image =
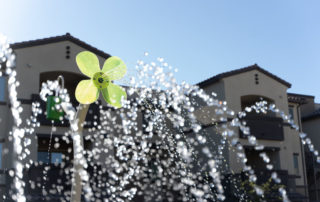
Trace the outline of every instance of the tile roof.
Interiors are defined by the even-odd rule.
[[[288,101],[293,103],[304,104],[308,104],[306,103],[310,102],[310,99],[314,100],[315,96],[300,94],[292,93],[288,93]],[[302,121],[304,121],[320,117],[320,108],[311,113],[302,117]]]
[[[288,93],[287,95],[288,99],[288,102],[300,104],[306,104],[308,102],[307,99],[308,98],[314,99],[314,96],[306,95],[292,93]]]
[[[304,98],[310,98],[314,99],[315,97],[315,96],[303,94],[292,93],[288,93],[288,95],[293,96]]]
[[[104,58],[107,58],[111,56],[111,55],[100,50],[84,42],[77,38],[73,37],[70,33],[66,33],[65,35],[56,36],[52,37],[34,40],[27,41],[10,44],[13,49],[17,49],[31,47],[35,46],[42,45],[64,41],[70,41],[94,53]]]
[[[254,70],[257,70],[267,75],[281,83],[289,88],[291,87],[291,84],[288,82],[267,71],[262,68],[256,64],[250,66],[238,69],[223,73],[219,74],[208,79],[198,83],[197,85],[202,88],[203,87],[205,87],[210,84],[213,83],[217,82],[224,78],[238,74],[243,73]]]

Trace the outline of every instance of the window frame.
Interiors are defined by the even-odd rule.
[[[41,150],[37,152],[38,156],[37,157],[37,162],[42,162],[44,164],[61,164],[63,161],[63,153],[61,152],[53,152],[43,151]],[[59,160],[61,161],[55,162],[57,161],[53,162],[53,155],[55,154],[60,154],[60,158]],[[47,154],[46,155],[46,161],[41,161],[39,157],[39,153]],[[49,155],[48,154],[49,152]],[[49,157],[49,160],[48,158]]]
[[[2,157],[3,151],[3,144],[4,143],[0,142],[0,170],[3,169],[3,157],[2,159],[3,155]]]
[[[0,103],[5,103],[6,101],[6,94],[7,84],[6,80],[7,80],[6,76],[2,75],[1,77],[0,75]],[[2,79],[3,81],[3,86],[1,85],[2,83]],[[3,95],[1,94],[2,92],[2,88],[3,90]]]
[[[295,175],[299,175],[300,174],[299,163],[299,154],[298,153],[294,153],[293,156],[293,165],[294,173]]]
[[[288,110],[288,112],[291,117],[290,117],[293,121],[295,117],[294,115],[295,107],[293,105],[289,105]],[[291,112],[291,110],[292,110],[292,111]]]

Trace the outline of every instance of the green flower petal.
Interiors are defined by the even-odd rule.
[[[76,62],[81,72],[85,75],[91,78],[92,78],[93,74],[99,71],[100,71],[99,61],[96,55],[91,52],[87,51],[82,51],[84,52],[80,52],[76,57]]]
[[[98,90],[95,86],[92,80],[83,80],[79,82],[76,88],[75,95],[76,98],[79,103],[84,104],[90,104],[94,102],[98,99],[99,94]]]
[[[100,90],[102,91],[102,94],[106,102],[115,107],[120,108],[122,107],[121,102],[121,100],[122,98],[126,100],[127,99],[127,95],[123,88],[119,86],[112,83],[110,83],[108,87],[104,89]]]
[[[113,56],[106,60],[102,69],[102,73],[103,72],[112,80],[117,80],[122,78],[126,73],[127,69],[125,64],[119,57]]]

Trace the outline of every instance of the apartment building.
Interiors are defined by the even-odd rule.
[[[42,82],[49,80],[56,80],[59,75],[63,75],[65,82],[65,87],[70,93],[74,92],[77,85],[80,81],[87,78],[81,73],[76,64],[74,59],[79,52],[86,50],[93,52],[97,55],[101,65],[110,55],[102,51],[97,49],[67,33],[66,35],[12,44],[11,46],[16,56],[17,79],[21,85],[17,88],[18,94],[18,99],[21,103],[24,110],[21,115],[24,121],[31,116],[31,103],[40,101],[42,110],[46,110],[46,103],[41,100],[39,94]],[[63,141],[62,137],[68,130],[69,123],[66,120],[62,123],[54,122],[55,129],[52,136],[52,141],[60,144],[59,148],[51,147],[49,155],[48,152],[50,137],[50,132],[53,126],[51,121],[46,119],[46,115],[42,114],[38,116],[41,126],[37,128],[35,133],[29,137],[32,143],[28,147],[30,154],[22,163],[34,162],[34,166],[28,170],[25,179],[26,183],[30,179],[37,179],[38,176],[42,175],[45,163],[61,163],[65,160],[70,162],[73,158],[72,149],[72,141]],[[13,154],[13,146],[12,141],[9,141],[9,134],[13,124],[7,92],[7,77],[3,75],[0,79],[0,142],[0,195],[8,194],[10,188],[11,178],[7,172],[14,167]],[[87,124],[83,127],[88,128],[93,127],[93,121],[100,121],[93,118],[99,114],[98,104],[91,104],[86,119]],[[29,201],[43,201],[43,198],[38,196],[41,195],[41,189],[30,190],[32,197]],[[59,168],[52,165],[52,174],[47,174],[53,176],[58,175]],[[84,140],[84,147],[87,149],[93,146],[90,140]],[[72,94],[70,100],[74,106],[79,105]],[[103,161],[103,155],[96,162]],[[37,182],[44,183],[40,177]],[[65,187],[70,190],[71,186],[70,184]],[[87,129],[84,130],[84,137],[87,133]],[[45,183],[48,185],[53,182]],[[9,201],[8,198],[3,201]],[[30,187],[30,183],[26,184]],[[20,127],[25,127],[25,124]],[[0,198],[0,201],[4,199]],[[54,199],[49,200],[54,201]]]
[[[280,116],[270,112],[266,114],[257,114],[251,111],[244,119],[250,128],[250,132],[256,137],[259,143],[265,146],[262,151],[258,151],[254,150],[242,133],[237,130],[237,135],[244,148],[248,160],[246,165],[251,165],[257,174],[258,178],[267,180],[271,173],[266,169],[266,165],[259,156],[259,153],[264,152],[268,155],[283,183],[287,188],[289,197],[293,201],[306,201],[308,196],[307,181],[304,152],[303,147],[300,141],[298,132],[291,128],[289,124],[284,123]],[[290,114],[299,127],[301,127],[299,108],[301,103],[296,100],[291,98],[287,91],[292,85],[255,64],[254,65],[224,73],[214,76],[197,84],[209,94],[216,92],[218,100],[225,100],[229,108],[237,112],[243,111],[247,107],[253,105],[257,102],[264,100],[275,105],[286,114]],[[227,161],[229,173],[242,173],[242,168],[241,164],[237,159],[237,154],[233,149],[225,151],[225,158]]]
[[[308,185],[309,197],[310,201],[320,201],[320,160],[315,158],[314,153],[318,153],[320,150],[320,141],[319,137],[320,125],[320,104],[315,102],[315,98],[314,96],[298,94],[287,94],[291,97],[296,99],[295,100],[300,102],[300,115],[302,123],[302,127],[303,131],[308,135],[308,137],[312,142],[314,148],[310,148],[306,145],[305,147],[306,169]]]
[[[42,81],[55,80],[59,75],[63,75],[65,79],[65,87],[73,93],[79,81],[85,79],[74,62],[77,53],[88,50],[96,54],[102,64],[110,55],[89,45],[67,33],[66,35],[12,44],[13,49],[17,57],[17,68],[18,74],[17,79],[22,84],[18,89],[18,97],[23,106],[22,118],[27,119],[31,113],[31,103],[35,101],[41,102],[41,107],[45,109],[45,103],[40,100],[39,93]],[[256,172],[259,179],[265,179],[272,174],[267,169],[259,156],[260,152],[267,153],[283,183],[287,188],[289,197],[293,201],[307,201],[310,191],[308,192],[308,181],[304,149],[300,141],[298,132],[293,129],[277,115],[273,113],[262,114],[248,113],[244,119],[260,143],[265,146],[263,151],[255,151],[239,130],[236,134],[244,147],[248,160],[247,164],[251,165]],[[198,83],[199,87],[209,94],[216,92],[218,100],[225,100],[230,108],[237,112],[242,110],[258,101],[264,100],[273,103],[287,114],[290,114],[299,127],[303,126],[310,129],[310,133],[315,134],[317,130],[314,122],[318,116],[304,116],[319,109],[319,105],[314,104],[313,109],[306,112],[302,108],[306,102],[299,95],[286,92],[292,85],[255,64],[251,66],[220,74]],[[7,174],[9,169],[13,168],[12,145],[8,137],[12,124],[11,116],[6,89],[6,82],[7,78],[4,76],[0,78],[0,170],[0,195],[5,194],[10,188],[10,179]],[[44,114],[39,116],[41,125],[31,139],[34,144],[29,146],[30,156],[24,161],[42,162],[47,163],[49,140],[52,123],[46,119]],[[69,161],[73,158],[69,151],[72,147],[72,143],[66,143],[60,139],[67,130],[68,122],[55,123],[56,129],[53,138],[60,144],[59,148],[51,148],[49,163],[62,162],[62,155]],[[242,173],[242,167],[237,159],[236,154],[233,150],[225,149],[224,154],[227,165],[223,175]],[[91,104],[86,120],[88,124],[87,128],[91,127],[95,119],[94,115],[99,111],[97,104]],[[35,178],[43,169],[40,163],[28,171],[29,178]],[[40,190],[32,191],[33,196],[32,201],[42,201],[37,194]],[[84,148],[92,148],[92,142],[86,138]],[[102,156],[95,161],[97,165],[104,160]],[[76,107],[77,101],[71,96],[71,100]],[[211,127],[202,129],[210,133]],[[209,120],[202,120],[204,126]],[[141,128],[142,120],[141,115],[139,123]],[[70,185],[66,185],[65,189],[70,189]],[[53,173],[56,168],[52,167]],[[308,124],[313,125],[308,128]]]

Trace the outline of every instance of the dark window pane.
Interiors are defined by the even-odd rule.
[[[299,170],[298,159],[298,155],[296,154],[294,154],[293,158],[294,170],[295,174],[299,174]]]
[[[0,101],[4,102],[5,100],[6,85],[6,81],[5,77],[2,77],[1,75],[0,80]]]
[[[0,143],[0,170],[2,167],[2,143]]]
[[[289,114],[291,117],[291,119],[294,119],[294,107],[290,106],[289,109]]]
[[[54,152],[51,154],[51,163],[61,163],[62,161],[62,153],[58,153]]]
[[[48,154],[48,152],[38,152],[38,162],[49,163]]]

